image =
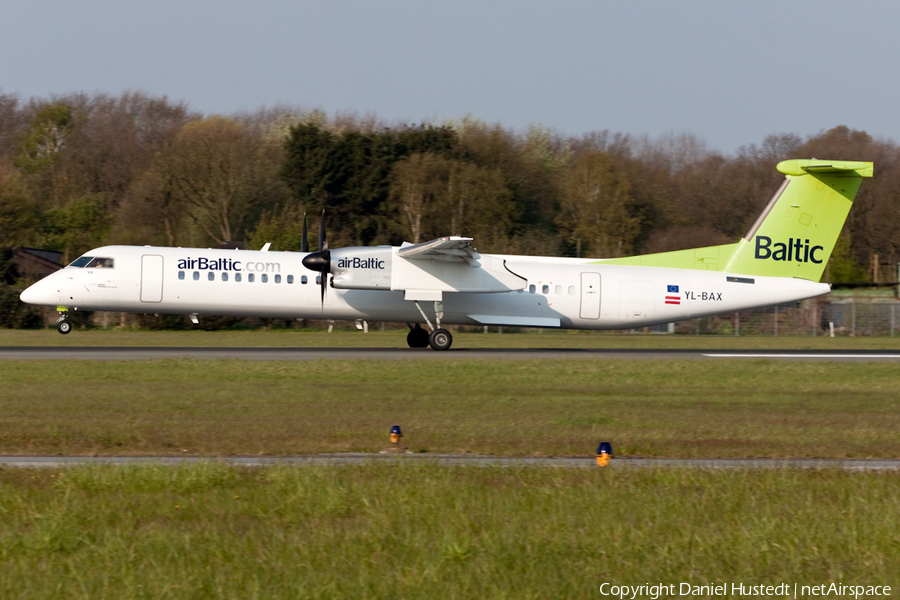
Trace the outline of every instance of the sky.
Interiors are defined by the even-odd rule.
[[[740,146],[761,143],[768,134],[794,133],[806,137],[842,124],[879,138],[900,141],[900,2],[818,0],[789,2],[657,1],[480,0],[426,1],[375,0],[279,1],[188,0],[143,2],[123,0],[25,0],[5,5],[0,25],[0,92],[27,98],[78,92],[117,94],[135,89],[181,101],[203,114],[227,114],[281,104],[311,111],[372,113],[389,122],[438,122],[470,116],[520,131],[537,124],[567,137],[604,130],[654,138],[691,132],[714,150],[732,155]]]

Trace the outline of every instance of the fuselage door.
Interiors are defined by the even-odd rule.
[[[580,317],[583,319],[598,319],[600,315],[600,273],[587,273],[585,272],[581,274],[581,296]]]
[[[163,290],[163,257],[159,255],[143,255],[142,260],[141,283],[141,301],[146,302],[161,302]]]

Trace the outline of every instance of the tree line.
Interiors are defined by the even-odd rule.
[[[309,213],[313,247],[319,215],[325,210],[330,247],[423,241],[445,235],[467,235],[482,252],[572,256],[611,257],[736,242],[780,183],[775,164],[796,157],[875,161],[877,176],[862,187],[827,274],[831,281],[896,280],[900,249],[900,173],[897,144],[841,125],[805,139],[793,134],[776,134],[724,156],[688,133],[653,139],[605,130],[570,138],[537,126],[521,132],[472,118],[438,124],[387,123],[373,116],[322,113],[281,107],[225,116],[206,116],[168,98],[130,91],[121,95],[75,94],[23,100],[13,94],[0,95],[0,264],[6,285],[20,284],[11,263],[14,250],[21,246],[58,250],[68,262],[93,247],[114,243],[204,247],[242,240],[250,249],[271,241],[274,250],[299,250],[303,215]]]

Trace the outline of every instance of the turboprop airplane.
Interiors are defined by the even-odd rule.
[[[320,226],[318,251],[309,252],[305,219],[301,253],[269,251],[269,243],[259,251],[161,247],[109,246],[96,248],[21,292],[22,302],[58,307],[58,332],[70,333],[69,310],[96,310],[189,315],[194,324],[204,315],[405,322],[410,328],[406,341],[411,348],[450,349],[453,337],[444,325],[494,325],[593,330],[633,328],[749,309],[815,297],[830,292],[830,285],[819,281],[863,178],[873,176],[873,162],[814,160],[785,160],[776,167],[787,176],[742,239],[732,244],[614,259],[590,259],[479,254],[468,237],[445,237],[422,243],[393,246],[327,248],[324,213]]]

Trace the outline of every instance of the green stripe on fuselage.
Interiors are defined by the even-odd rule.
[[[594,261],[590,264],[606,264],[636,266],[673,268],[716,271],[723,271],[731,255],[738,244],[728,244],[722,245],[636,256]]]

